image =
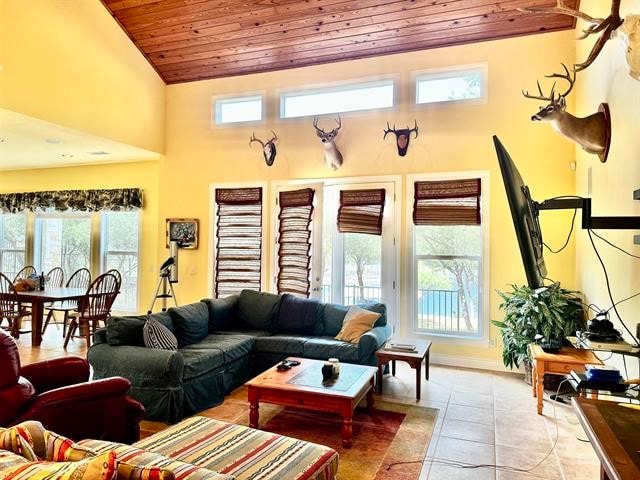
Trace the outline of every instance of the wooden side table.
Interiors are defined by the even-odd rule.
[[[543,411],[544,379],[544,374],[547,373],[561,375],[565,375],[569,373],[573,370],[577,372],[584,372],[586,364],[595,364],[602,365],[602,361],[589,350],[578,349],[571,347],[562,347],[558,353],[546,353],[538,344],[530,344],[529,349],[532,359],[533,366],[532,379],[533,398],[537,397],[537,413],[541,415]]]
[[[392,342],[397,343],[412,344],[416,346],[416,350],[411,352],[387,350],[383,347],[376,352],[378,366],[377,383],[377,392],[382,395],[382,385],[384,366],[391,362],[391,373],[395,377],[396,369],[396,361],[403,361],[409,364],[412,368],[416,370],[416,399],[419,400],[421,391],[421,371],[423,360],[425,364],[425,379],[429,381],[429,353],[432,342],[410,339],[390,339],[388,343]]]

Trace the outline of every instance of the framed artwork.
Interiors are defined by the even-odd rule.
[[[179,248],[188,249],[198,249],[198,219],[192,218],[168,218],[166,221],[166,247],[169,248],[170,241],[178,241]]]

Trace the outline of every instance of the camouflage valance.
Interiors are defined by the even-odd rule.
[[[135,188],[124,188],[122,189],[87,190],[71,190],[28,192],[18,193],[0,194],[0,213],[16,213],[28,210],[32,211],[52,209],[59,211],[78,211],[91,212],[103,210],[126,211],[142,208],[142,190]]]

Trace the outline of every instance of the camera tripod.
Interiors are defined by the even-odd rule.
[[[167,310],[167,299],[172,298],[175,306],[178,306],[176,297],[170,277],[171,271],[170,267],[162,270],[161,271],[160,275],[153,299],[147,313],[151,315],[155,304],[159,298],[161,302],[163,312]]]

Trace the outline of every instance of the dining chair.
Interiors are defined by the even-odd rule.
[[[53,267],[45,276],[46,282],[46,286],[53,288],[58,287],[62,287],[64,280],[64,270],[60,267]]]
[[[105,272],[113,275],[116,277],[118,284],[118,291],[122,285],[122,276],[120,272],[116,269],[111,269]]]
[[[101,321],[105,324],[110,312],[112,306],[118,293],[118,281],[115,275],[108,273],[104,273],[96,278],[89,287],[85,296],[78,301],[78,311],[69,315],[70,322],[64,344],[65,349],[77,330],[80,329],[80,338],[85,337],[88,348],[91,343],[91,336],[98,326]]]
[[[42,331],[43,334],[53,318],[53,324],[58,324],[62,323],[63,327],[63,337],[66,337],[69,313],[78,309],[78,301],[61,301],[59,302],[54,302],[44,307],[47,312],[47,314]],[[91,272],[86,268],[81,268],[74,272],[69,278],[65,286],[69,288],[80,288],[87,289],[91,281]],[[63,312],[64,316],[62,322],[55,322],[55,312]]]
[[[24,266],[15,276],[12,283],[16,284],[17,279],[28,278],[33,275],[37,275],[37,272],[34,266],[28,265],[29,266]]]
[[[31,315],[30,311],[23,306],[19,300],[13,282],[7,276],[0,272],[0,323],[6,318],[9,324],[8,328],[11,334],[14,338],[18,338],[20,333],[20,328],[22,319]]]

